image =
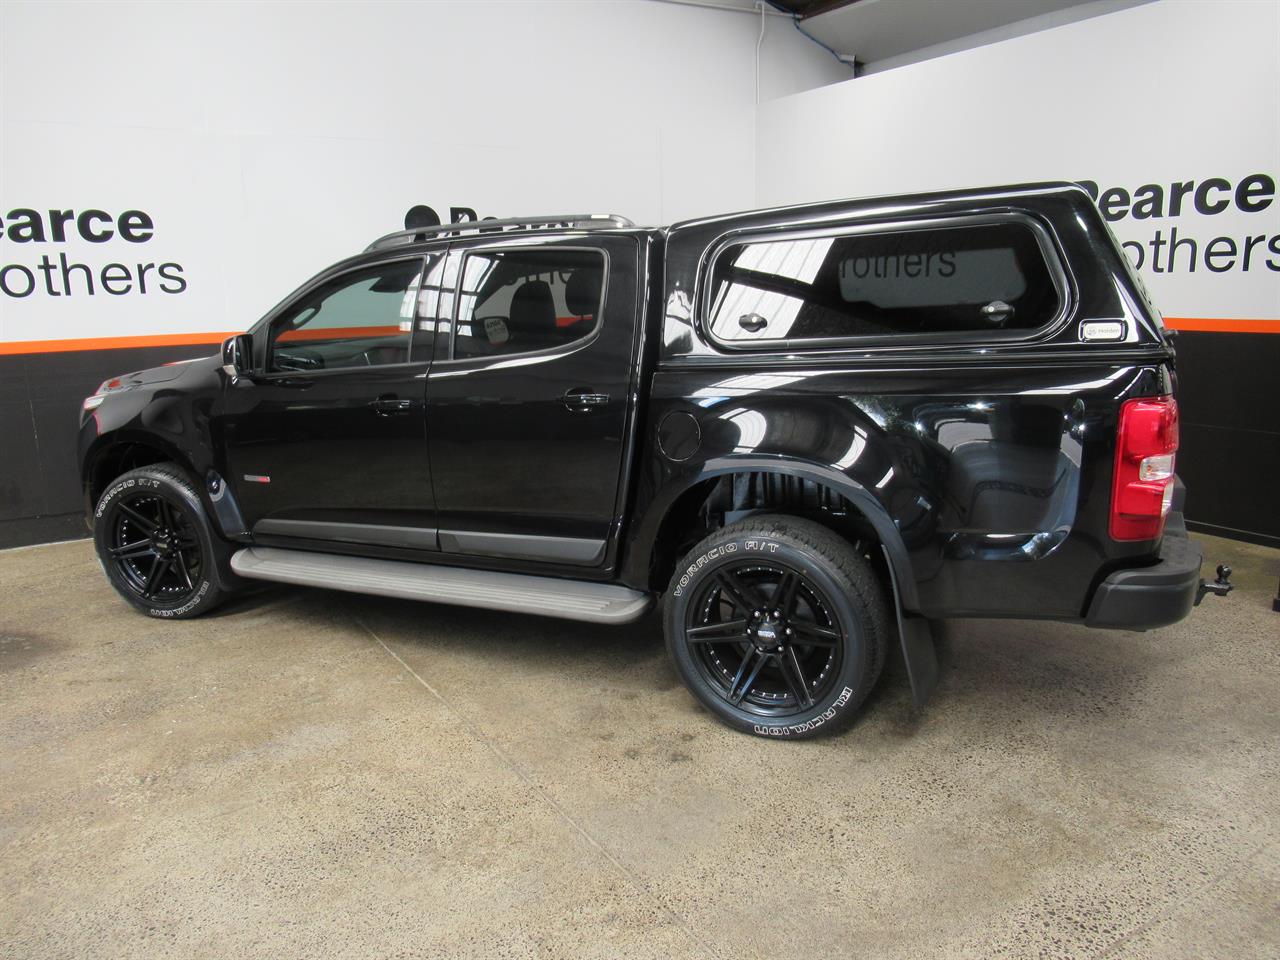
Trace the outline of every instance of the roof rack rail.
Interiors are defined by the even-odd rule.
[[[468,221],[404,229],[381,236],[366,247],[366,252],[385,246],[417,242],[433,236],[460,235],[464,232],[484,233],[489,232],[577,229],[627,228],[636,226],[632,221],[622,216],[610,214],[576,214],[536,217],[529,217]]]

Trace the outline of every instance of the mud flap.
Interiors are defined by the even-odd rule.
[[[931,697],[936,687],[938,679],[938,663],[928,619],[908,614],[903,610],[897,578],[886,550],[885,557],[893,590],[894,609],[897,620],[902,650],[912,692],[913,705],[919,711]]]
[[[251,539],[235,497],[223,479],[216,471],[210,470],[206,476],[206,489],[216,523],[222,536],[228,539],[247,542]]]
[[[898,620],[904,657],[911,686],[914,705],[918,711],[931,697],[938,682],[938,663],[928,619],[906,615],[899,609]]]

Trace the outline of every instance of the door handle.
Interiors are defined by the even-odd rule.
[[[610,395],[590,392],[588,388],[580,388],[570,391],[559,398],[559,402],[568,409],[575,412],[586,412],[593,408],[607,405],[611,399]]]
[[[389,416],[402,413],[407,413],[412,407],[412,401],[407,399],[401,399],[392,394],[381,396],[369,403],[369,407],[373,409],[375,413],[381,416]]]

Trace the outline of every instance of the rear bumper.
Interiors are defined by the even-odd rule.
[[[1097,587],[1085,619],[1086,625],[1099,628],[1146,630],[1174,623],[1186,617],[1194,606],[1199,585],[1202,554],[1200,545],[1189,539],[1181,512],[1174,512],[1167,521],[1158,562],[1150,566],[1114,571]]]

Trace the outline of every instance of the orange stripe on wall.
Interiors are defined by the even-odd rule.
[[[1202,332],[1272,333],[1280,333],[1280,319],[1183,318],[1165,317],[1164,322],[1168,329]]]
[[[0,342],[0,355],[12,355],[155,347],[197,345],[218,345],[233,333],[193,333],[189,334],[174,334],[74,339]]]
[[[240,331],[222,332],[47,340],[0,342],[0,356],[83,351],[195,345],[220,345],[222,341]],[[1280,319],[1185,318],[1165,317],[1164,322],[1169,329],[1203,332],[1266,333],[1280,334]]]

